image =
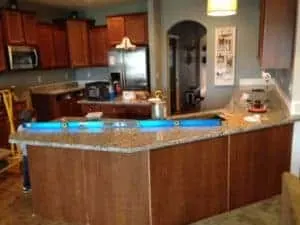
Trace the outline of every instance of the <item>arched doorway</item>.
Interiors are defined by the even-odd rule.
[[[200,95],[201,89],[201,76],[207,76],[204,75],[206,68],[206,39],[207,29],[200,23],[193,21],[181,21],[170,28],[168,32],[168,57],[170,89],[171,114],[192,112],[199,111],[201,107],[201,102],[202,96]]]

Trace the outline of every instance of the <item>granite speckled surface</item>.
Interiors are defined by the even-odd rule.
[[[246,106],[240,103],[240,97],[242,93],[247,92],[247,90],[237,90],[234,94],[232,100],[226,108],[214,111],[181,115],[172,118],[176,119],[185,118],[199,118],[206,114],[216,113],[220,113],[226,118],[221,127],[213,128],[181,128],[161,129],[157,131],[134,129],[106,129],[105,131],[97,133],[89,133],[85,132],[77,133],[62,132],[58,133],[46,133],[20,132],[11,136],[10,141],[17,144],[22,143],[40,146],[48,146],[64,148],[101,151],[107,151],[125,153],[131,153],[141,151],[153,150],[165,147],[224,136],[244,132],[282,125],[292,123],[297,120],[300,120],[300,117],[290,117],[287,108],[275,90],[270,90],[268,95],[270,100],[268,104],[269,109],[267,113],[261,115],[261,123],[252,123],[244,121],[244,117],[253,114],[247,112]]]
[[[50,95],[57,95],[73,92],[84,90],[84,88],[83,86],[79,86],[77,82],[63,82],[65,83],[60,83],[44,85],[31,88],[31,92],[35,94]]]

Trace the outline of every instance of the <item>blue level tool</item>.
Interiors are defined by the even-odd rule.
[[[29,130],[58,130],[62,129],[71,130],[77,129],[81,130],[88,129],[102,129],[109,128],[107,129],[124,128],[140,128],[144,129],[151,128],[158,128],[187,127],[216,127],[221,126],[221,119],[186,119],[184,120],[146,120],[128,121],[124,120],[116,121],[107,121],[103,120],[95,121],[71,121],[65,122],[61,121],[39,122],[25,123],[24,127]]]

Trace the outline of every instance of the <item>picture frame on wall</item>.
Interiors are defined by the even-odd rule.
[[[233,86],[235,81],[235,72],[236,50],[236,26],[228,26],[226,27],[216,27],[215,32],[215,59],[214,76],[214,80],[215,86]]]

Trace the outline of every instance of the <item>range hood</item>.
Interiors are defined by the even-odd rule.
[[[124,36],[120,44],[116,45],[117,50],[118,49],[129,50],[134,50],[136,47],[136,45],[132,44],[129,38],[125,36],[125,38]]]

